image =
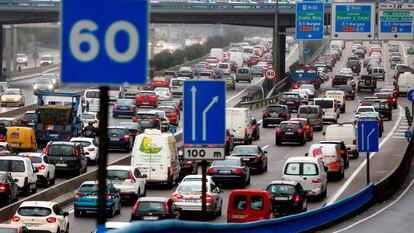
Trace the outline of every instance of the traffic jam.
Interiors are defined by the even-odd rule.
[[[281,93],[277,104],[271,104],[257,110],[232,106],[226,109],[226,130],[225,159],[209,161],[207,172],[207,195],[205,196],[209,220],[233,223],[249,222],[297,214],[322,206],[334,191],[329,189],[349,176],[348,169],[359,161],[357,121],[377,120],[381,138],[398,112],[398,97],[414,87],[413,68],[404,62],[403,48],[396,43],[331,40],[329,47],[314,64],[300,65],[289,75],[291,90]],[[168,70],[161,76],[154,77],[144,86],[112,86],[109,91],[110,109],[108,132],[108,151],[130,157],[130,165],[107,165],[106,213],[115,220],[107,223],[108,228],[118,228],[134,221],[153,221],[167,219],[200,220],[202,181],[198,161],[184,159],[184,151],[174,135],[182,130],[183,87],[185,80],[225,80],[228,98],[243,92],[253,83],[262,81],[265,72],[272,64],[272,39],[254,37],[239,43],[230,44],[228,50],[213,47],[207,59],[192,66],[181,66],[178,71]],[[33,87],[36,109],[14,118],[0,118],[0,204],[6,206],[64,181],[92,171],[99,162],[98,139],[100,116],[99,111],[100,93],[99,89],[87,89],[82,94],[58,91],[59,78],[54,72],[40,76]],[[57,201],[23,201],[8,223],[0,224],[0,228],[7,226],[38,232],[64,232],[75,231],[78,220],[90,221],[98,207],[98,184],[96,180],[87,180],[74,190],[71,206],[61,206]],[[2,106],[24,106],[26,96],[11,85],[3,89],[0,100]],[[297,43],[287,43],[287,54],[295,53]],[[290,150],[295,156],[285,156],[280,152]],[[261,188],[255,184],[261,179]]]

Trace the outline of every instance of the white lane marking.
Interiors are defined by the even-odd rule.
[[[261,148],[264,149],[265,149],[269,147],[269,145],[265,145],[265,146]]]
[[[405,137],[397,136],[392,136],[393,139],[407,139]]]
[[[405,133],[394,133],[394,135],[405,135]]]
[[[364,160],[360,165],[352,174],[340,188],[331,198],[327,203],[327,205],[330,205],[336,202],[336,201],[344,192],[365,166],[366,164],[366,160]],[[402,118],[403,114],[403,110],[401,106],[399,106],[399,110],[400,110],[398,119],[394,124],[393,128],[381,142],[378,147],[381,148],[394,134]],[[377,153],[373,152],[375,153],[371,153],[369,158],[372,159],[372,157]]]
[[[388,205],[371,215],[351,225],[347,227],[334,232],[335,233],[343,232],[344,231],[348,230],[353,227],[374,217],[381,213],[387,209],[392,206],[400,200],[408,191],[412,186],[414,183],[414,178],[407,187],[400,196],[396,197],[398,198],[396,199]]]
[[[404,64],[407,64],[407,60],[406,57],[407,56],[406,51],[404,45],[400,40],[399,42],[403,50],[403,56],[402,56],[404,59]]]

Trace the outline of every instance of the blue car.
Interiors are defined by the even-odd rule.
[[[87,212],[97,212],[98,208],[98,181],[84,181],[80,186],[75,192],[74,205],[74,214],[76,218]],[[121,197],[118,189],[115,188],[111,182],[107,179],[106,208],[106,212],[112,217],[117,214],[120,214],[121,210]]]
[[[116,118],[120,116],[127,116],[131,117],[135,115],[137,111],[137,108],[135,104],[135,100],[133,99],[118,99],[115,104],[113,108],[113,118]]]

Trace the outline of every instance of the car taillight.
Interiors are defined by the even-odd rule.
[[[125,135],[123,138],[124,141],[129,141],[130,140],[130,136],[129,135]]]
[[[243,174],[244,172],[244,170],[240,168],[238,168],[235,170],[235,174]]]
[[[271,115],[267,112],[264,112],[263,114],[263,118],[269,117]]]
[[[83,194],[79,193],[80,194],[75,194],[75,198],[80,198],[84,196]]]
[[[209,194],[208,193],[205,197],[205,199],[207,203],[211,203],[213,200],[213,196],[212,196]]]
[[[49,223],[55,223],[56,222],[56,218],[54,217],[48,217],[50,218],[46,218],[46,221]]]
[[[280,105],[281,104],[285,103],[287,101],[283,99],[280,99],[279,103],[280,101]]]
[[[139,119],[135,117],[133,117],[132,121],[136,123],[137,122],[139,122]]]
[[[302,129],[298,129],[297,132],[299,134],[303,134],[303,130]]]
[[[353,145],[356,145],[357,144],[357,140],[355,139],[353,139]]]
[[[158,119],[154,117],[153,119],[152,117],[152,122],[155,123],[159,120]]]
[[[78,157],[79,155],[79,148],[77,147],[75,147],[75,156]]]
[[[396,98],[393,98],[392,101],[396,101]]]
[[[335,170],[340,166],[340,162],[336,161],[337,162],[332,162],[330,163],[330,167],[334,170]]]
[[[131,183],[135,183],[136,181],[134,176],[132,172],[133,171],[129,171],[129,175],[131,182]]]
[[[312,179],[312,183],[321,183],[322,180],[319,178],[317,179]]]
[[[282,133],[282,130],[281,129],[277,129],[276,132],[276,134],[278,134]]]
[[[294,202],[297,203],[300,201],[300,196],[301,195],[297,194],[295,196]]]
[[[183,198],[184,197],[180,194],[176,193],[172,195],[171,198],[173,201],[176,201]]]
[[[323,120],[321,118],[317,118],[316,120],[317,122],[321,122]]]
[[[209,168],[207,172],[209,175],[213,175],[215,172],[214,168]]]
[[[285,112],[282,112],[281,117],[286,117],[287,116],[287,112],[283,111]]]
[[[294,87],[293,89],[297,89],[299,87],[297,83],[296,84],[295,82]]]
[[[130,106],[130,110],[134,110],[136,108],[134,106]]]
[[[8,190],[8,184],[0,184],[0,192],[4,192]]]
[[[165,203],[165,209],[167,214],[170,214],[170,209],[168,203]]]
[[[90,152],[97,150],[94,148],[88,148],[88,151],[92,151]]]
[[[245,128],[245,136],[247,139],[248,133],[248,128]]]
[[[18,216],[14,215],[11,219],[11,221],[15,222],[19,222],[21,218]]]
[[[260,156],[258,155],[256,155],[255,158],[256,161],[259,161],[260,160]]]
[[[341,155],[344,155],[345,153],[345,151],[341,149],[340,152]]]
[[[167,172],[168,178],[171,174],[171,167],[168,167],[167,170]]]
[[[106,196],[105,194],[106,199],[112,199],[113,198],[111,194],[107,194]]]
[[[45,147],[47,148],[44,148],[43,152],[46,154],[48,154],[50,147],[48,146]]]
[[[39,170],[45,170],[46,166],[45,168],[45,165],[41,164],[43,165],[37,166],[38,171]]]

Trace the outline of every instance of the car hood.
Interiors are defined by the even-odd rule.
[[[3,100],[9,100],[20,99],[23,97],[19,95],[2,95],[1,98]]]

